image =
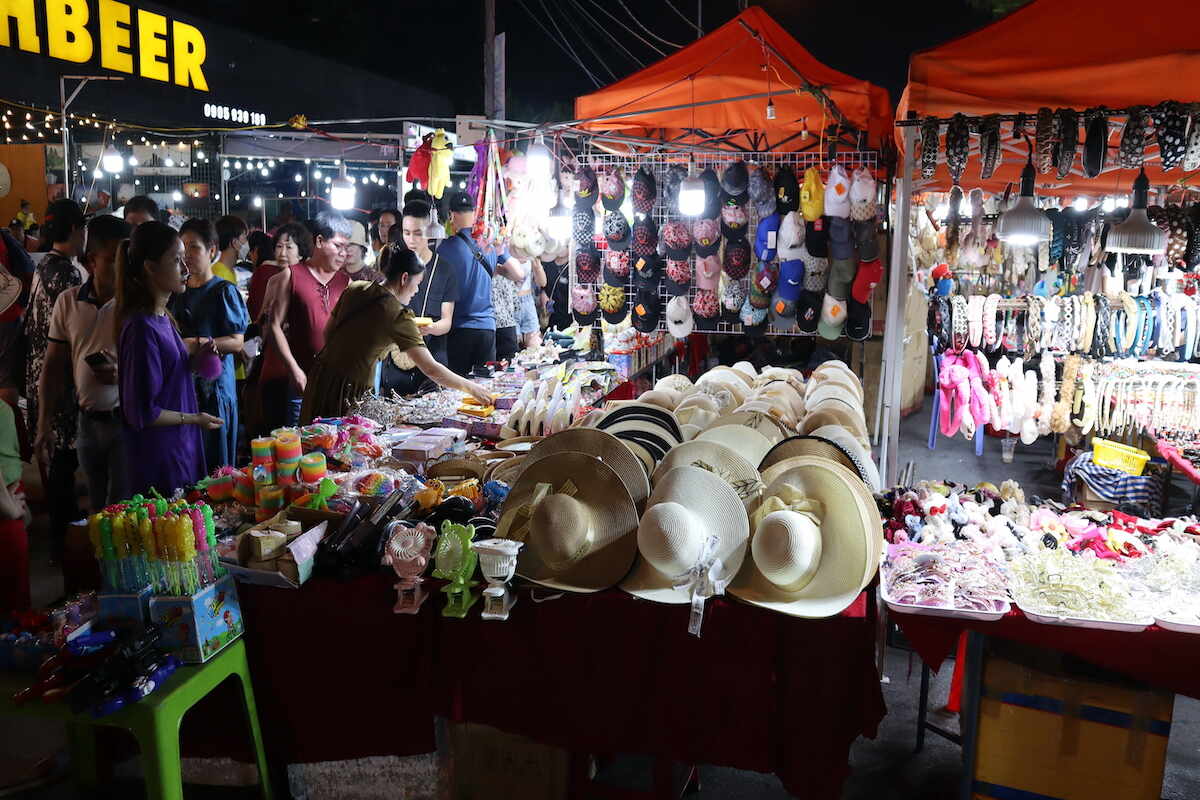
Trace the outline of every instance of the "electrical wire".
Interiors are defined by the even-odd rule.
[[[704,30],[682,12],[669,0],[664,0],[665,4],[690,26],[701,36],[705,35]]]
[[[564,20],[571,28],[592,54],[596,60],[608,73],[614,83],[618,80],[616,73],[600,55],[592,45],[590,40],[576,24],[571,14],[563,13]],[[559,12],[562,13],[561,7]]]
[[[682,45],[676,44],[657,35],[638,19],[634,13],[628,8],[623,0],[617,0],[618,4],[634,21],[646,33],[664,44],[677,49],[681,49]]]
[[[589,69],[585,66],[583,61],[578,55],[561,29],[545,3],[545,0],[539,0],[539,4],[565,44],[570,50],[577,63],[585,70],[595,83],[599,86],[603,85]]]
[[[628,58],[640,69],[645,68],[645,63],[638,58],[606,27],[598,21],[583,6],[579,0],[570,0],[572,6],[582,15],[596,28],[615,44],[619,49],[623,51]]]
[[[598,89],[605,85],[595,77],[570,49],[568,45],[555,36],[542,22],[540,18],[529,9],[524,0],[518,0],[519,4],[526,13],[544,33],[547,37],[551,40],[572,60],[573,60]]]
[[[619,19],[613,14],[605,8],[596,0],[589,0],[593,5],[626,31],[632,35],[648,47],[656,52],[660,57],[665,57],[667,54],[651,42],[643,37]]]

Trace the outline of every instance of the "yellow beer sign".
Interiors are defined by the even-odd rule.
[[[73,63],[85,63],[97,58],[102,68],[208,92],[209,88],[202,68],[206,57],[206,44],[203,34],[191,24],[115,0],[0,0],[0,45]]]

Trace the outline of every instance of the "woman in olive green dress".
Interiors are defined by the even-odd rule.
[[[416,292],[424,275],[424,266],[412,251],[400,245],[388,244],[380,253],[380,270],[385,278],[383,283],[353,282],[342,293],[326,326],[324,346],[309,377],[303,399],[301,420],[306,423],[315,418],[344,416],[352,403],[372,389],[376,364],[393,345],[406,354],[426,376],[443,387],[459,390],[486,404],[491,402],[491,396],[482,386],[459,376],[437,362],[426,348],[413,313],[406,305]]]

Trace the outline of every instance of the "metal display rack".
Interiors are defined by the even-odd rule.
[[[768,153],[709,152],[669,153],[660,152],[634,155],[617,155],[606,153],[591,153],[579,158],[598,172],[620,168],[626,180],[630,180],[636,171],[644,166],[654,175],[658,188],[655,204],[650,215],[661,230],[664,223],[673,220],[693,221],[668,208],[662,194],[668,167],[678,164],[686,166],[693,160],[697,174],[710,166],[720,175],[725,167],[738,160],[769,169],[773,178],[775,170],[785,166],[792,168],[801,183],[805,171],[811,167],[819,168],[824,182],[833,163],[841,164],[849,175],[858,167],[865,167],[878,177],[878,153],[874,151],[838,151],[832,160],[825,158],[815,151]],[[696,317],[696,334],[743,334],[743,325],[728,322],[729,316],[723,306],[715,324]],[[596,283],[578,284],[575,263],[577,245],[573,236],[570,247],[569,273],[571,290],[577,285],[588,286],[598,293],[604,282],[603,268]],[[749,199],[746,205],[748,219],[746,239],[753,247],[760,215]],[[660,280],[658,292],[663,310],[657,330],[666,331],[665,308],[672,296],[666,289],[664,280]],[[779,329],[768,324],[766,335],[817,337],[816,333],[804,333],[794,326],[790,329]],[[631,307],[636,291],[632,267],[625,285],[627,309]],[[603,255],[608,248],[603,234],[594,235],[595,248]],[[754,263],[758,260],[752,257],[750,275],[736,281],[748,291]],[[632,225],[638,217],[629,211],[629,191],[628,187],[625,209]],[[690,306],[698,290],[692,284],[687,292]],[[596,217],[598,226],[602,226],[604,214],[598,211]],[[722,272],[721,287],[731,279]],[[695,254],[688,256],[695,272]],[[719,302],[725,294],[722,290],[718,297]]]

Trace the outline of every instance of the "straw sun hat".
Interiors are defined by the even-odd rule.
[[[644,465],[647,475],[651,474],[670,449],[684,441],[677,419],[672,412],[650,403],[635,402],[623,404],[606,411],[595,423],[596,428],[607,431],[622,441]]]
[[[581,453],[598,460],[617,473],[636,506],[641,507],[649,495],[650,489],[646,472],[632,452],[616,437],[604,431],[590,428],[572,428],[555,434],[538,442],[522,460],[526,467],[546,458],[561,453]]]
[[[721,477],[734,489],[749,511],[757,507],[763,486],[758,470],[751,462],[726,445],[715,441],[698,439],[681,444],[674,448],[658,467],[651,479],[655,485],[668,473],[677,467],[688,466],[704,469]]]
[[[773,445],[773,441],[759,431],[747,426],[738,424],[721,424],[719,419],[717,424],[699,433],[695,441],[709,441],[724,445],[752,465],[759,463]]]
[[[621,587],[637,597],[668,604],[693,604],[701,609],[708,596],[723,593],[725,585],[741,569],[749,534],[749,526],[745,508],[737,494],[720,476],[699,467],[681,466],[670,470],[658,480],[637,530],[638,557],[631,573],[621,583]],[[699,633],[699,619],[693,614],[692,632]]]
[[[749,603],[792,616],[814,618],[830,617],[847,608],[875,575],[881,546],[881,521],[872,499],[861,490],[862,483],[845,468],[817,457],[800,457],[794,466],[768,486],[754,520],[755,524],[749,556],[728,591]]]
[[[635,504],[616,472],[587,453],[565,452],[552,454],[526,466],[504,502],[495,537],[525,542],[518,556],[516,574],[536,583],[569,592],[596,592],[613,586],[628,573],[637,551],[638,514]]]

